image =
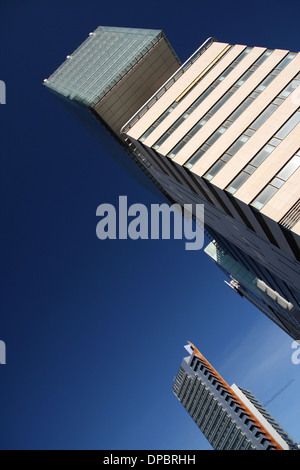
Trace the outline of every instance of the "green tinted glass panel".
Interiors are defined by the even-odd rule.
[[[137,61],[141,59],[147,52],[163,35],[162,31],[156,30],[128,28],[108,27],[100,26],[93,32],[89,36],[45,82],[45,85],[67,98],[88,106],[93,106],[127,73]]]

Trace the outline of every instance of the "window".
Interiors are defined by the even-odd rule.
[[[239,79],[221,99],[213,106],[205,117],[207,117],[203,125],[205,124],[210,117],[212,117],[215,113],[232,95],[246,80],[252,74],[255,69],[253,65],[253,69],[251,69],[243,75],[241,79]],[[221,134],[232,124],[233,120],[237,118],[237,114],[235,114],[234,119],[232,119],[233,115],[224,123],[224,129],[220,128],[216,131],[217,135],[215,140],[220,137],[220,130],[222,130]],[[238,111],[241,113],[246,107],[250,105],[253,100],[254,96],[250,98],[243,103],[243,109]],[[168,156],[172,158],[177,154],[182,147],[178,150],[177,145]],[[263,54],[264,60],[270,55],[271,51],[267,51]],[[208,141],[203,145],[212,145],[213,142]],[[193,132],[196,125],[189,133]],[[185,140],[185,138],[182,139]]]
[[[266,159],[275,149],[282,141],[280,136],[286,137],[295,127],[300,121],[300,111],[295,112],[275,135],[256,155],[242,171],[229,185],[225,188],[229,193],[234,194],[251,175]],[[295,160],[287,170],[286,169],[287,174],[296,165],[298,160]],[[277,179],[275,182],[275,186],[279,184]],[[269,192],[272,190],[269,190],[268,194],[272,194]],[[276,176],[280,178],[279,174]],[[262,205],[259,210],[263,207]],[[211,172],[214,167],[212,167]],[[272,197],[273,193],[270,197]]]
[[[252,203],[253,206],[260,210],[271,198],[277,191],[278,189],[270,184],[260,193],[260,194],[258,198]]]
[[[291,92],[299,83],[299,76],[297,76],[276,98],[250,126],[239,139],[242,137],[247,137],[241,144],[233,154],[249,139],[249,136],[253,134],[268,118]],[[279,67],[281,63],[280,63],[247,98],[238,107],[227,119],[226,122],[234,122],[249,106],[266,87],[276,77],[280,70]],[[189,169],[193,166],[199,158],[195,158],[196,152],[188,161],[186,165]],[[209,144],[209,140],[215,136],[213,143],[221,136],[218,130],[224,126],[224,122],[221,127],[215,131],[205,144]],[[289,60],[291,60],[294,56],[292,53]],[[278,97],[284,98],[278,102]],[[229,125],[225,126],[225,131],[229,126]],[[210,177],[210,171],[206,176]],[[199,147],[203,149],[203,146]]]
[[[278,105],[271,103],[261,115],[251,124],[251,128],[255,130],[255,131],[259,129],[264,122],[271,116],[276,109],[277,109]]]
[[[142,142],[146,139],[163,120],[175,109],[179,102],[183,97],[182,95],[181,95],[152,125],[151,126],[139,139]],[[184,93],[184,97],[187,96],[198,83],[201,77],[201,80],[205,74],[214,67],[219,60],[230,50],[232,46],[227,46],[224,51],[222,51],[212,64],[205,69],[203,73],[201,73],[198,79],[194,81],[193,85],[189,88],[188,92]]]
[[[204,100],[223,80],[250,51],[252,49],[247,47],[233,62],[210,86],[207,90],[200,95],[191,106],[168,130],[154,145],[153,148],[157,150],[175,130]],[[214,114],[232,95],[252,74],[256,69],[257,61],[223,96],[209,111],[205,117],[206,119],[201,118],[201,120],[191,129],[187,135],[194,135]],[[168,156],[172,159],[176,155],[187,142],[186,136],[182,139],[183,145],[179,146],[176,146]],[[269,49],[260,56],[260,64],[272,53]],[[199,128],[198,125],[201,121],[201,125]]]

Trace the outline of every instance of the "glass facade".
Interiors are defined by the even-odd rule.
[[[273,289],[266,287],[265,279],[269,286],[271,281],[261,272],[261,277],[259,278],[259,271],[257,270],[256,274],[239,261],[235,259],[227,253],[222,253],[214,243],[210,243],[204,250],[215,262],[220,269],[225,273],[228,278],[238,281],[240,287],[235,290],[244,296],[264,313],[287,333],[296,339],[296,332],[300,327],[300,323],[295,316],[295,311],[300,312],[292,303],[286,300],[278,290],[274,290],[277,286],[272,282]]]
[[[283,297],[290,300],[296,307],[296,308],[300,310],[300,296],[298,291],[289,286],[280,278],[246,253],[219,233],[213,230],[209,227],[206,227],[209,238],[217,247],[219,253],[228,254],[242,266],[245,268],[258,278],[266,282],[271,288],[279,293]]]
[[[163,35],[163,31],[142,29],[109,27],[100,26],[93,32],[89,36],[67,59],[44,83],[46,86],[69,99],[80,103],[86,106],[95,106],[102,97],[111,90],[111,89],[159,40]]]

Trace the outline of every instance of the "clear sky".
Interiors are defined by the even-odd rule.
[[[225,285],[223,274],[202,251],[185,251],[183,240],[99,240],[96,236],[96,207],[102,203],[117,204],[119,195],[127,195],[129,203],[159,203],[155,196],[130,178],[41,84],[98,25],[163,29],[181,60],[185,61],[206,38],[212,36],[227,43],[287,49],[295,52],[299,50],[299,1],[208,2],[168,0],[103,2],[91,0],[54,0],[50,2],[3,0],[1,4],[0,31],[1,66],[0,79],[6,82],[8,104],[0,106],[1,142],[1,268],[2,274],[0,336],[7,346],[7,365],[0,365],[0,447],[5,449],[206,449],[210,446],[172,392],[173,379],[186,352],[183,347],[187,339],[194,343],[230,385],[234,383],[251,390],[264,403],[290,380],[295,381],[269,405],[268,409],[293,438],[300,442],[299,421],[300,366],[292,363],[292,340],[260,312]]]

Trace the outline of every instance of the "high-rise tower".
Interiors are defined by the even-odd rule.
[[[239,387],[234,384],[230,387],[214,368],[191,342],[186,348],[191,355],[183,359],[173,385],[173,392],[191,416],[211,445],[216,450],[299,450],[298,446],[279,425],[266,410],[250,392]]]
[[[300,150],[300,72],[300,54],[279,49],[271,50],[261,47],[250,47],[219,42],[212,38],[207,39],[182,66],[162,31],[119,28],[98,27],[88,38],[44,83],[71,108],[125,167],[134,161],[143,171],[138,178],[150,179],[168,201],[183,204],[204,204],[206,233],[212,241],[206,252],[230,278],[238,292],[250,300],[294,339],[300,339],[300,206],[299,202]]]

